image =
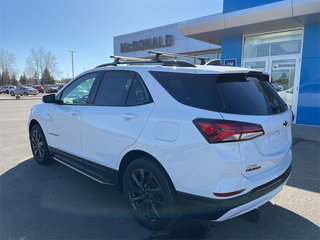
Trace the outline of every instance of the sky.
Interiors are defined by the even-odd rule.
[[[14,66],[18,71],[18,79],[24,70],[26,58],[30,55],[30,49],[42,47],[56,56],[59,69],[62,71],[62,75],[56,79],[72,77],[72,64],[70,51],[76,51],[73,56],[74,62],[74,76],[78,75],[85,70],[89,70],[102,63],[111,62],[109,56],[113,54],[113,37],[139,31],[162,26],[222,12],[223,0],[106,0],[102,1],[88,0],[77,1],[73,0],[57,0],[53,1],[39,0],[30,1],[0,0],[0,47],[4,50],[14,54],[16,61]]]

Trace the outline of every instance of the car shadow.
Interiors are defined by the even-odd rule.
[[[144,238],[151,234],[152,232],[140,226],[133,218],[127,207],[122,195],[120,192],[107,187],[57,162],[50,165],[45,166],[37,164],[33,157],[22,162],[15,167],[9,170],[0,176],[0,195],[1,199],[0,230],[0,239],[117,239]],[[137,232],[136,237],[132,234]]]
[[[238,217],[222,222],[212,222],[184,217],[182,218],[170,228],[153,234],[147,237],[146,240],[161,239],[247,239],[319,239],[320,233],[320,229],[317,225],[298,215],[297,214],[286,209],[269,202],[259,208]]]
[[[47,166],[38,165],[34,159],[30,158],[22,162],[0,176],[1,213],[0,218],[0,239],[128,239],[242,239],[314,239],[319,236],[319,227],[306,219],[284,208],[268,203],[258,209],[236,218],[220,223],[214,223],[207,221],[183,217],[173,226],[163,231],[153,232],[141,227],[133,218],[128,209],[121,193],[96,182],[57,162]]]
[[[292,155],[293,155],[292,162],[292,173],[289,180],[286,185],[314,192],[320,194],[320,160],[319,162],[320,156],[320,142],[316,141],[311,141],[298,138],[293,138]]]

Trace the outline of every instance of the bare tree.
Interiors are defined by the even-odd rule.
[[[16,59],[13,53],[8,52],[10,51],[4,51],[1,47],[0,49],[0,65],[2,76],[3,76],[2,79],[1,85],[9,84],[10,82],[10,78],[9,76],[13,74],[16,74],[16,71],[14,67]]]
[[[28,81],[27,83],[31,85],[33,84],[33,79],[35,74],[36,76],[36,74],[32,68],[26,68],[25,71],[24,71],[28,80]],[[37,77],[36,79],[38,79]]]
[[[37,49],[33,48],[30,50],[30,54],[26,60],[26,70],[29,72],[37,73],[35,77],[39,80],[41,78],[39,77],[43,75],[45,69],[47,68],[47,69],[51,75],[53,75],[57,77],[61,75],[62,73],[59,69],[55,55],[50,52],[52,51],[47,51],[42,47]]]
[[[45,53],[44,58],[44,71],[47,67],[48,72],[49,70],[50,75],[55,75],[56,77],[61,75],[62,73],[63,72],[59,70],[57,62],[56,57],[55,55],[50,52],[52,51],[49,51]]]

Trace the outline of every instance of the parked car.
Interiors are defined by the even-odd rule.
[[[16,87],[12,85],[10,86],[4,86],[1,88],[1,92],[0,93],[5,93],[9,94],[11,91],[16,89]]]
[[[60,84],[57,86],[58,90],[62,89],[64,86],[64,84]]]
[[[269,82],[269,76],[259,71],[243,68],[219,66],[197,66],[181,61],[161,61],[155,57],[155,60],[139,62],[140,66],[132,65],[138,62],[123,62],[118,59],[110,64],[104,64],[81,74],[68,83],[57,95],[52,94],[43,96],[43,102],[37,104],[32,108],[29,119],[29,132],[31,147],[35,160],[40,164],[48,164],[55,160],[101,183],[121,191],[134,218],[147,229],[158,230],[172,225],[181,214],[216,221],[223,221],[245,213],[262,205],[279,193],[290,177],[292,156],[291,150],[292,138],[291,134],[292,112],[276,92]]]
[[[34,86],[32,86],[32,88],[37,89],[39,93],[44,93],[44,88],[42,86],[36,85]]]
[[[39,93],[38,90],[30,87],[19,86],[15,89],[10,91],[11,96],[19,95],[23,96],[22,95],[28,96],[29,95],[37,95]]]
[[[45,90],[47,94],[48,93],[54,93],[58,92],[58,89],[54,87],[50,87]]]

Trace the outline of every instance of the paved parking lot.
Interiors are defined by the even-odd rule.
[[[218,223],[188,218],[182,218],[172,228],[158,232],[153,232],[145,229],[133,220],[120,193],[96,182],[58,163],[47,166],[40,166],[34,161],[29,144],[27,129],[27,120],[32,106],[41,100],[41,95],[35,96],[22,96],[20,100],[5,94],[0,94],[0,236],[0,240],[11,239],[165,239],[320,239],[320,150],[319,142],[294,138],[293,151],[293,170],[290,180],[281,193],[265,205],[244,215],[224,222]]]

